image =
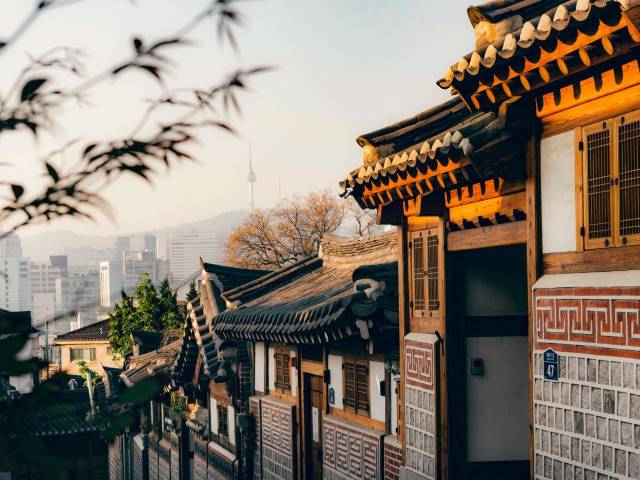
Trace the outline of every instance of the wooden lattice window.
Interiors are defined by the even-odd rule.
[[[227,406],[221,405],[218,403],[216,407],[217,411],[218,423],[218,436],[228,437],[229,432],[228,425],[228,410]]]
[[[431,316],[440,309],[440,251],[441,243],[438,228],[410,232],[409,250],[410,264],[410,290],[411,298],[410,303],[412,311],[414,317],[427,317]]]
[[[369,416],[369,373],[368,360],[356,358],[343,357],[343,387],[344,395],[343,402],[345,410],[353,412],[357,414]]]
[[[587,126],[583,128],[582,148],[583,152],[584,227],[584,240],[585,248],[599,248],[640,243],[640,112],[635,112]]]
[[[275,353],[275,386],[276,390],[285,393],[291,393],[290,362],[290,356],[288,351],[282,350],[277,350]]]

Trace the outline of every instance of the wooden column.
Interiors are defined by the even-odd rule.
[[[404,339],[409,330],[409,319],[408,256],[407,248],[408,242],[408,232],[407,219],[403,214],[401,224],[398,228],[398,291],[399,325],[399,347],[400,385],[398,395],[398,439],[401,445],[404,445],[405,430],[404,427],[404,404],[405,368]]]
[[[534,393],[533,382],[533,353],[534,313],[532,293],[532,287],[542,273],[540,213],[540,134],[537,127],[528,140],[526,165],[527,169],[526,189],[527,237],[526,249],[527,261],[528,313],[529,320],[528,324],[529,386],[529,419],[530,435],[529,439],[530,459],[530,477],[534,479],[534,450],[533,427],[534,423],[533,398]]]

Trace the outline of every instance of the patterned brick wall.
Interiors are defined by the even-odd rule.
[[[170,444],[171,448],[170,457],[170,464],[171,480],[176,480],[180,479],[180,473],[181,469],[180,460],[180,437],[174,433],[170,433]]]
[[[266,397],[261,400],[261,412],[262,460],[262,479],[267,480],[295,480],[295,453],[296,449],[294,421],[295,415],[295,406],[279,400]]]
[[[260,410],[260,400],[257,396],[250,399],[250,411],[254,418],[255,424],[255,442],[253,452],[253,476],[254,480],[261,480],[262,478],[261,454],[260,443],[261,433]]]
[[[640,288],[626,289],[615,288],[601,289],[580,288],[540,290],[535,292],[534,397],[534,418],[535,474],[537,479],[640,479]],[[544,379],[543,352],[550,348],[559,355],[559,381]]]
[[[373,430],[363,428],[353,423],[345,421],[333,416],[326,416],[323,420],[323,471],[325,480],[382,480],[382,434]]]
[[[405,462],[401,470],[405,470],[404,476],[412,478],[436,479],[438,470],[437,461],[437,411],[437,370],[436,365],[438,342],[436,335],[411,333],[405,337],[405,345],[404,349],[405,361],[404,421],[405,425]]]
[[[133,456],[133,480],[146,480],[148,477],[148,452],[145,443],[146,439],[140,435],[136,435],[133,440],[132,444]]]
[[[150,435],[149,439],[148,452],[148,464],[149,480],[159,480],[159,464],[158,441],[155,435]]]
[[[117,436],[114,441],[110,443],[108,448],[109,464],[109,480],[123,480],[123,470],[122,447],[122,436]]]
[[[389,435],[384,438],[384,480],[399,480],[400,472],[400,468],[402,464],[402,447],[395,435],[393,436]]]
[[[195,449],[194,456],[194,480],[207,480],[207,442],[198,438],[194,438],[194,445]]]
[[[235,456],[220,446],[212,442],[209,442],[207,451],[208,459],[208,479],[225,480],[229,480],[234,479],[234,466]]]
[[[159,441],[158,446],[158,453],[159,457],[158,464],[158,478],[164,480],[171,479],[171,444],[164,438]],[[176,477],[173,478],[176,480]]]

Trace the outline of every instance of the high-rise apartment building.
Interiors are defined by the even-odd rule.
[[[150,251],[145,250],[141,251],[131,251],[122,255],[122,284],[124,289],[127,294],[133,293],[136,287],[145,275],[149,276],[152,282],[156,284],[158,280],[157,275],[157,263],[155,251]]]
[[[20,239],[16,234],[10,234],[0,241],[0,308],[12,311],[27,311],[31,309],[31,287],[29,265],[29,259],[22,256],[22,249]]]
[[[56,280],[56,309],[59,319],[59,329],[60,333],[65,333],[71,329],[92,324],[97,321],[97,312],[100,301],[100,292],[99,277],[97,271],[85,274],[70,274],[61,278]]]
[[[109,261],[104,261],[100,263],[100,306],[105,307],[113,307],[119,299],[123,288],[122,274],[122,270],[119,262]]]
[[[61,270],[62,274],[66,274],[68,271],[68,257],[65,255],[52,255],[48,258],[50,259],[50,263],[53,267],[57,267]]]
[[[224,240],[219,233],[212,232],[191,232],[189,233],[177,234],[170,236],[169,247],[169,257],[172,285],[177,285],[200,268],[199,261],[201,257],[208,262],[215,263],[220,262],[223,258],[223,250]]]
[[[11,311],[26,311],[31,310],[31,287],[29,265],[29,260],[25,257],[9,257],[5,256],[0,258],[0,271],[2,271],[2,275],[0,275],[0,308]]]
[[[47,293],[55,293],[55,281],[63,275],[63,273],[60,267],[54,266],[46,262],[30,262],[31,290],[32,294],[49,292]]]

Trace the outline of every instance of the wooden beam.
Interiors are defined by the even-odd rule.
[[[478,249],[527,243],[527,230],[525,221],[514,222],[466,230],[457,231],[448,233],[447,238],[447,251],[451,252]]]
[[[597,85],[594,76],[579,81],[579,97],[575,99],[573,85],[564,86],[557,91],[544,94],[536,108],[536,114],[542,121],[544,128],[543,135],[547,136],[607,118],[637,108],[640,104],[640,67],[636,59],[621,65],[622,81],[617,81],[615,69],[605,71],[601,73],[602,86]],[[556,98],[561,99],[557,104]]]
[[[409,265],[408,258],[408,222],[407,218],[403,216],[398,231],[398,299],[399,323],[399,347],[400,357],[399,361],[400,367],[400,386],[398,394],[398,438],[401,444],[404,445],[405,430],[404,427],[404,413],[405,369],[404,338],[409,332],[409,276],[408,269]]]
[[[640,268],[640,245],[633,246],[617,247],[588,250],[581,252],[571,252],[553,253],[545,254],[543,258],[544,274],[573,273],[580,273],[610,271],[633,270]]]
[[[526,165],[527,172],[526,183],[526,245],[527,267],[527,281],[528,327],[528,359],[529,365],[528,372],[529,382],[528,403],[530,430],[529,439],[530,461],[530,478],[534,478],[534,464],[535,454],[533,426],[534,422],[533,399],[534,392],[532,355],[533,349],[534,315],[532,297],[533,285],[542,273],[542,268],[541,264],[542,254],[540,203],[540,134],[536,128],[528,139]]]

